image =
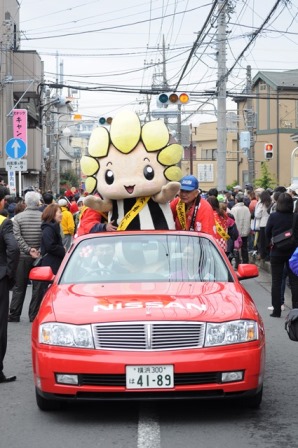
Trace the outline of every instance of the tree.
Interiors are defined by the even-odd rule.
[[[78,188],[80,184],[80,180],[78,176],[74,170],[68,170],[61,173],[60,182],[60,190],[62,186],[65,189],[69,189],[72,187]]]
[[[264,162],[261,162],[261,177],[255,180],[255,186],[257,187],[261,187],[265,189],[270,188],[274,189],[276,185],[277,185],[276,180],[272,174],[270,172],[268,168],[268,163]]]

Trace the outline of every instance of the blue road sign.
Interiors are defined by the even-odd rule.
[[[25,155],[27,150],[27,146],[23,140],[16,138],[11,138],[6,144],[6,153],[10,158],[17,159],[21,158]]]

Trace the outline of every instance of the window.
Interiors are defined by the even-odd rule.
[[[217,149],[202,149],[201,152],[201,159],[204,160],[217,160]]]
[[[174,234],[170,235],[146,235],[142,236],[108,237],[94,237],[84,240],[76,246],[67,264],[60,280],[60,284],[79,283],[110,283],[161,282],[192,281],[197,282],[232,281],[230,274],[225,263],[217,249],[216,245],[206,238],[195,235],[191,237]]]

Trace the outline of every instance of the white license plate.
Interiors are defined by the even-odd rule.
[[[166,389],[174,387],[174,372],[173,365],[136,365],[132,366],[126,366],[126,389]]]

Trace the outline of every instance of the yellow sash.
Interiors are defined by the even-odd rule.
[[[176,208],[177,210],[177,216],[180,223],[181,227],[182,230],[186,230],[186,218],[185,207],[185,203],[183,203],[180,199],[179,201]]]
[[[220,236],[222,238],[225,240],[228,240],[230,237],[226,231],[224,229],[219,223],[219,222],[216,221],[216,228],[217,232]]]
[[[128,226],[131,222],[140,212],[148,202],[150,198],[150,196],[146,197],[139,197],[133,207],[126,214],[123,218],[118,226],[117,230],[126,230]]]

